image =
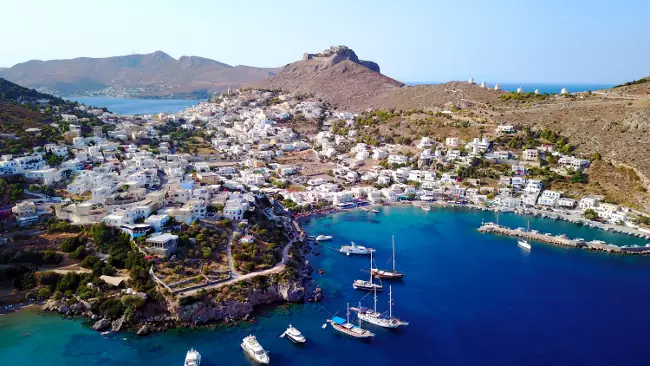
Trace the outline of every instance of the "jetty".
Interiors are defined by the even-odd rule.
[[[559,246],[577,248],[596,251],[601,251],[609,253],[628,254],[643,254],[650,255],[650,244],[643,246],[618,246],[597,240],[586,242],[581,239],[573,239],[569,238],[564,235],[559,235],[555,236],[532,231],[532,232],[519,229],[513,229],[493,223],[483,223],[477,230],[480,232],[491,233],[513,237],[524,238],[536,241]]]

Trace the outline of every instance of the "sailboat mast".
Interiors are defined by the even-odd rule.
[[[372,273],[373,263],[373,253],[374,252],[370,251],[370,266],[371,264],[370,271],[370,283],[372,286],[373,282],[373,277]]]
[[[349,323],[350,319],[349,303],[347,303],[347,310],[346,314],[347,318],[347,323]]]
[[[358,314],[360,313],[357,313],[358,324],[361,329],[361,319]],[[358,303],[359,309],[360,310],[361,308],[361,302]]]
[[[392,237],[392,252],[393,268],[393,272],[397,271],[396,270],[395,250],[394,239],[394,234]]]
[[[376,291],[376,287],[373,288],[374,292],[374,310],[376,314],[377,311],[377,300]]]
[[[389,288],[389,317],[393,318],[392,317],[392,285],[390,285]]]

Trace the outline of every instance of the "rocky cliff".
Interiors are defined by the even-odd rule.
[[[248,290],[247,298],[243,301],[231,299],[224,301],[217,301],[214,295],[206,295],[200,300],[192,304],[183,306],[178,306],[172,309],[175,313],[179,321],[184,323],[199,324],[215,321],[244,317],[252,313],[257,306],[286,301],[293,302],[302,302],[305,294],[305,288],[298,282],[290,282],[273,285],[263,289],[255,288]]]

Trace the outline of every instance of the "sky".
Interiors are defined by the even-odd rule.
[[[162,50],[176,58],[185,55],[203,56],[233,65],[277,67],[300,59],[305,51],[314,53],[333,45],[345,45],[353,49],[360,58],[377,62],[383,74],[405,82],[436,82],[474,78],[478,81],[499,82],[590,83],[619,83],[650,75],[650,0],[544,0],[444,0],[177,0],[0,0],[0,68],[35,59],[44,60],[80,57],[104,57]]]

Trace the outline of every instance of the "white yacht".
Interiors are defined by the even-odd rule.
[[[316,237],[316,241],[328,241],[332,239],[333,238],[332,236],[324,235],[319,235]]]
[[[354,254],[359,255],[368,255],[376,250],[373,250],[375,249],[365,247],[365,246],[358,245],[351,241],[350,245],[345,245],[340,247],[339,252],[348,255]]]
[[[200,353],[192,348],[187,352],[184,365],[187,366],[200,366],[201,361],[201,357]]]
[[[305,343],[306,339],[299,330],[294,327],[290,324],[286,331],[279,337],[284,338],[285,336],[294,343],[299,344]]]
[[[270,359],[267,353],[259,343],[254,335],[249,335],[243,339],[241,346],[244,351],[256,362],[260,364],[269,364]]]
[[[403,321],[392,315],[392,286],[390,286],[389,299],[389,312],[388,316],[377,311],[377,302],[376,289],[374,295],[374,309],[370,309],[359,305],[359,308],[349,308],[352,310],[357,312],[359,319],[372,324],[386,328],[390,328],[394,329],[403,326],[409,325],[409,322]]]

